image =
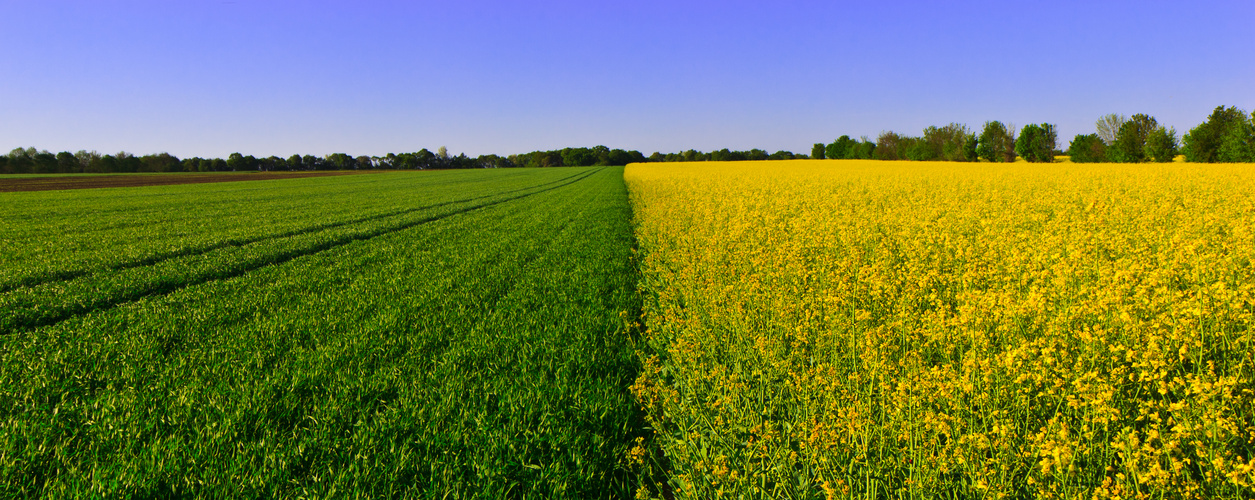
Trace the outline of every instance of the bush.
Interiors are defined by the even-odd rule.
[[[1106,145],[1102,139],[1096,134],[1078,134],[1071,142],[1067,153],[1073,163],[1083,163],[1104,162],[1107,160]]]
[[[1039,125],[1034,124],[1026,125],[1015,143],[1015,151],[1021,157],[1030,162],[1053,162],[1057,135],[1054,125],[1047,123],[1043,123]]]

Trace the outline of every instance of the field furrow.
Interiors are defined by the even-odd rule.
[[[267,241],[304,235],[342,227],[360,224],[442,207],[472,202],[550,186],[589,175],[583,171],[556,180],[459,199],[434,202],[428,205],[389,211],[346,220],[337,220],[304,226],[280,232],[238,236],[210,242],[200,246],[188,246],[169,251],[158,251],[135,260],[106,263],[98,269],[71,269],[49,270],[41,275],[28,275],[14,281],[0,283],[0,293],[5,293],[20,287],[32,287],[56,281],[64,281],[89,275],[104,271],[113,271],[153,265],[171,259],[202,254],[228,247],[238,247]]]
[[[0,295],[0,332],[10,332],[53,324],[79,314],[109,308],[147,296],[167,293],[186,286],[237,276],[265,266],[279,264],[298,257],[319,252],[355,241],[374,238],[381,235],[522,198],[575,183],[596,172],[584,172],[577,176],[523,191],[518,189],[481,196],[460,202],[449,202],[383,216],[376,216],[355,224],[335,224],[319,231],[305,231],[283,238],[265,238],[253,243],[220,247],[214,250],[158,260],[153,264],[141,267],[125,266],[111,272],[101,271],[76,279],[15,289]]]
[[[403,172],[366,176],[221,184],[9,194],[0,210],[0,241],[4,246],[7,265],[0,270],[0,290],[7,291],[19,287],[81,276],[100,271],[145,265],[169,258],[304,233],[320,226],[332,227],[451,203],[470,202],[480,196],[498,196],[557,182],[586,172],[548,171],[529,176],[511,172],[485,176],[484,172]]]

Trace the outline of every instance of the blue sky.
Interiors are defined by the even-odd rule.
[[[231,0],[125,1],[0,0],[0,148],[31,146],[55,151],[79,149],[223,157],[236,151],[257,156],[341,153],[377,155],[445,146],[452,152],[504,154],[598,144],[644,152],[755,148],[809,152],[810,144],[843,135],[874,137],[885,129],[917,135],[925,126],[959,122],[978,129],[984,121],[1058,124],[1063,148],[1075,134],[1092,132],[1094,120],[1105,113],[1148,113],[1183,133],[1200,122],[1219,104],[1255,109],[1255,2],[975,2],[651,1],[615,2],[499,1],[418,2]]]

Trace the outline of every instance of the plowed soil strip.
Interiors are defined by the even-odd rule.
[[[186,173],[84,176],[46,176],[26,178],[0,178],[0,192],[36,191],[149,186],[206,183],[288,179],[369,173],[379,171],[325,171],[323,172],[252,172],[230,173]]]

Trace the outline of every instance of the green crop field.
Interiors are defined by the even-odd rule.
[[[628,389],[639,370],[622,317],[639,309],[628,202],[621,167],[399,173],[214,184],[0,194],[0,496],[113,497],[617,497],[630,495],[636,481],[623,464],[627,447],[645,431]]]

